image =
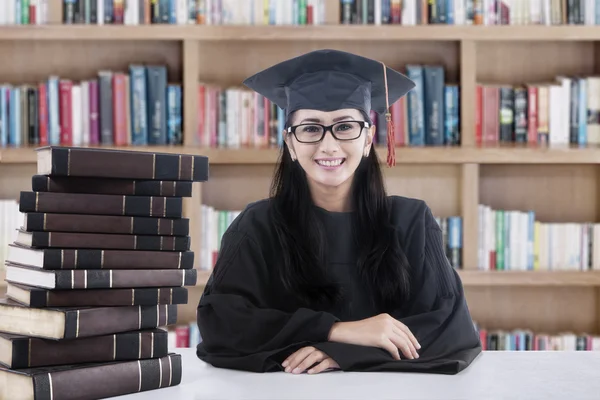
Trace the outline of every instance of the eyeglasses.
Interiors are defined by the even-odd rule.
[[[343,141],[353,140],[358,138],[361,135],[363,128],[368,128],[370,124],[364,121],[342,121],[328,126],[316,123],[301,124],[288,127],[286,132],[293,134],[298,141],[302,143],[316,143],[321,141],[324,137],[327,131],[331,131],[333,137],[338,140]]]

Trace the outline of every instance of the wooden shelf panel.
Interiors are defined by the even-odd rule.
[[[4,40],[106,40],[114,41],[133,40],[151,41],[156,40],[236,41],[321,41],[423,41],[427,40],[452,41],[466,40],[485,41],[593,41],[600,40],[600,30],[594,26],[450,26],[439,25],[405,26],[341,25],[337,24],[300,26],[241,26],[163,25],[127,26],[64,25],[55,24],[35,26],[0,26],[0,36]]]
[[[559,147],[551,148],[544,148],[509,146],[498,147],[410,147],[396,148],[396,164],[463,164],[467,163],[488,164],[600,164],[600,150],[594,147],[586,148]],[[278,160],[279,150],[275,148],[255,148],[223,149],[192,146],[152,146],[118,147],[107,146],[103,148],[139,151],[153,151],[170,153],[197,154],[208,156],[211,164],[273,164]],[[7,148],[0,149],[0,164],[28,164],[36,162],[36,155],[33,147]],[[381,160],[385,162],[387,148],[381,146],[377,151]]]
[[[591,287],[600,286],[600,271],[578,272],[580,271],[477,271],[457,270],[464,286],[475,287],[506,286],[517,287],[515,286],[536,287],[559,286],[563,287],[572,286],[580,286]],[[205,285],[211,273],[210,271],[198,271],[198,275],[197,286],[201,287]]]
[[[459,272],[464,286],[512,286],[510,287],[522,286],[533,287],[538,286],[542,287],[547,286],[580,286],[591,287],[600,286],[600,271],[496,271],[473,271],[461,270]]]

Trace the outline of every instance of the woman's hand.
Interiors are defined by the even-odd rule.
[[[309,374],[315,374],[330,368],[336,369],[340,368],[338,364],[326,354],[319,350],[311,346],[307,346],[298,350],[285,359],[282,365],[285,369],[285,372],[290,372],[296,374],[300,374],[310,367],[317,363],[319,363],[308,371]]]
[[[358,321],[346,322],[339,322],[334,324],[330,332],[329,341],[377,347],[387,350],[391,354],[394,359],[399,360],[400,356],[398,349],[400,349],[405,357],[409,359],[414,359],[419,357],[417,350],[421,347],[417,340],[409,329],[403,324],[388,314],[381,314],[370,318]]]

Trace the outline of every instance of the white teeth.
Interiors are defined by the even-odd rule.
[[[317,163],[324,166],[330,167],[335,166],[339,166],[342,162],[344,160],[340,159],[338,159],[336,160],[330,161],[326,160],[317,160]]]

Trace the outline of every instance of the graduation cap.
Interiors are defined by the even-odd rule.
[[[293,112],[299,109],[313,109],[323,111],[330,111],[346,108],[359,109],[368,119],[371,109],[380,114],[386,113],[388,129],[387,135],[388,149],[387,161],[389,166],[395,165],[394,134],[389,107],[413,88],[416,84],[406,76],[386,66],[382,62],[339,50],[324,49],[315,51],[281,62],[253,75],[244,80],[244,85],[264,96],[284,110],[286,119]]]

